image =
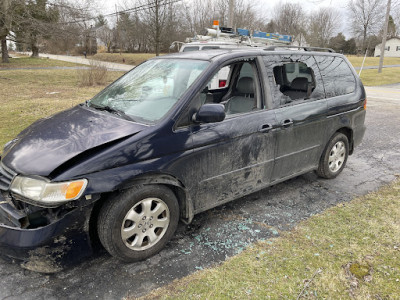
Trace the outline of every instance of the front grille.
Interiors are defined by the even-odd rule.
[[[5,164],[0,163],[0,190],[4,190],[5,191],[9,190],[11,183],[13,179],[17,174],[15,172],[8,168],[3,165]]]

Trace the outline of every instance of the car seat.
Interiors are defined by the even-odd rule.
[[[254,83],[253,78],[249,77],[241,77],[237,83],[235,95],[230,98],[225,105],[225,109],[227,114],[232,114],[243,113],[251,111],[256,108],[256,104],[254,96]]]
[[[296,77],[292,82],[290,85],[290,89],[283,92],[283,94],[288,96],[293,100],[305,98],[308,96],[309,90],[309,86],[308,79],[305,77]]]

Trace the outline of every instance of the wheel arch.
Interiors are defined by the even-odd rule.
[[[138,185],[163,185],[167,187],[172,190],[176,197],[178,201],[180,212],[180,218],[183,222],[188,224],[192,221],[194,214],[193,204],[188,193],[186,188],[182,182],[175,177],[171,175],[167,174],[155,173],[150,173],[148,174],[144,174],[131,178],[117,186],[113,192],[103,193],[101,196],[100,200],[96,201],[95,205],[90,218],[90,231],[94,233],[96,230],[92,228],[96,226],[97,222],[97,218],[102,206],[112,194],[117,193],[122,190],[128,189]],[[93,238],[95,240],[98,238],[94,235]]]
[[[340,133],[344,134],[347,138],[349,143],[349,155],[353,154],[354,146],[353,134],[353,130],[351,128],[347,127],[343,127],[339,129],[334,133]]]

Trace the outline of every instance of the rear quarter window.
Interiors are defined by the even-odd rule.
[[[353,73],[351,69],[347,63],[343,58],[335,56],[315,56],[315,58],[318,63],[325,88],[326,93],[326,97],[332,97],[344,95],[353,93],[356,88],[356,80]]]
[[[218,46],[204,46],[203,45],[202,50],[209,50],[216,49],[220,49],[220,47]]]

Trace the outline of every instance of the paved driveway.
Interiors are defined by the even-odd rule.
[[[363,143],[350,158],[346,168],[340,176],[333,180],[322,180],[313,173],[306,174],[196,216],[191,226],[180,225],[177,234],[161,253],[145,261],[131,264],[124,264],[102,252],[78,266],[54,275],[43,275],[23,270],[17,265],[0,260],[0,299],[119,299],[128,295],[135,296],[144,295],[149,291],[198,270],[209,267],[237,253],[256,240],[272,238],[278,236],[280,231],[288,230],[300,221],[341,202],[350,201],[353,197],[372,191],[393,180],[400,174],[400,85],[384,87],[367,87],[368,107],[366,123],[368,127]]]
[[[102,65],[108,67],[106,68],[110,70],[121,71],[127,71],[131,70],[134,66],[133,65],[129,65],[110,62],[106,62],[88,59],[85,58],[80,56],[75,56],[57,55],[42,53],[39,54],[40,57],[47,57],[51,59],[58,60],[75,63],[87,65],[89,65],[93,63],[99,63]],[[24,53],[21,54],[25,54],[30,55],[31,53],[26,52]]]

